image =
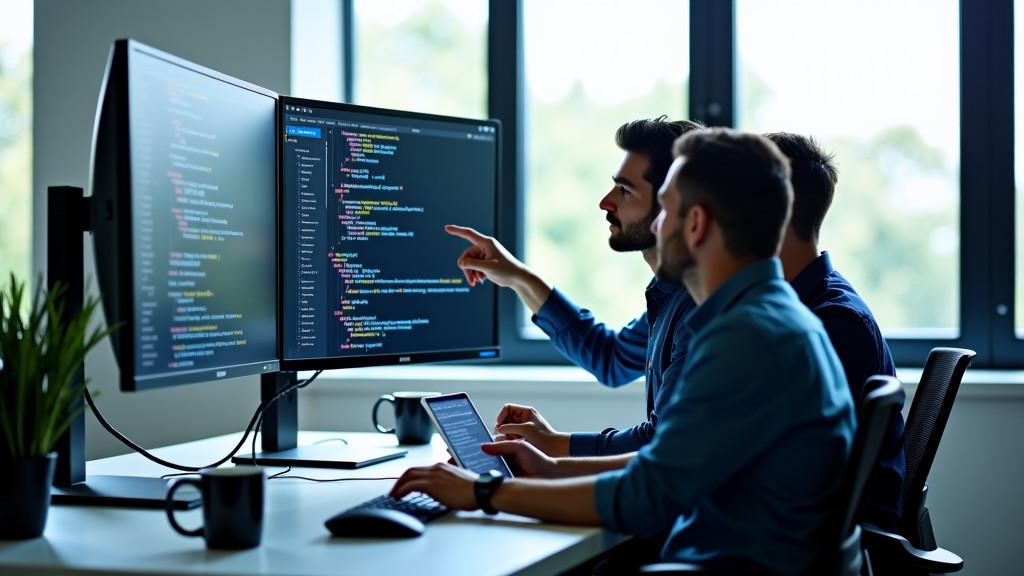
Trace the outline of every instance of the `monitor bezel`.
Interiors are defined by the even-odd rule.
[[[134,348],[137,344],[134,322],[134,263],[132,257],[133,235],[129,100],[129,72],[133,55],[138,53],[267,97],[274,101],[274,158],[280,157],[277,129],[279,114],[279,95],[275,92],[173,55],[130,38],[113,41],[102,83],[94,125],[91,152],[89,186],[89,229],[92,233],[95,267],[107,325],[121,325],[109,336],[119,371],[120,391],[127,392],[213,381],[278,371],[279,327],[275,325],[275,352],[267,358],[244,363],[143,376],[137,375]],[[280,168],[275,163],[274,223],[280,222]],[[280,246],[279,231],[275,230],[275,251]],[[280,308],[280,292],[274,297],[274,306]],[[280,311],[275,309],[273,316],[275,324],[279,321]],[[274,264],[278,271],[279,254],[275,254]],[[278,279],[275,289],[280,290],[280,274],[274,274]]]
[[[379,366],[388,366],[443,362],[490,361],[500,360],[498,295],[496,286],[489,282],[481,288],[493,291],[492,345],[460,349],[427,349],[397,354],[365,354],[343,357],[331,357],[287,359],[284,352],[284,295],[283,278],[285,273],[283,264],[284,244],[284,170],[278,169],[279,219],[277,225],[279,232],[278,252],[282,258],[282,269],[279,274],[278,294],[282,300],[278,307],[278,355],[281,371],[298,371],[327,370]],[[492,226],[496,236],[500,219],[502,170],[501,123],[498,119],[479,119],[382,108],[281,95],[278,101],[278,155],[284,154],[284,130],[286,106],[293,106],[330,109],[338,111],[418,120],[462,123],[470,125],[493,127],[495,136],[495,220]],[[457,255],[453,255],[453,265]]]

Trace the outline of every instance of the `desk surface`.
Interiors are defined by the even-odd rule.
[[[407,575],[558,574],[624,541],[624,536],[601,529],[548,524],[505,513],[490,517],[480,512],[455,512],[429,523],[423,536],[407,540],[332,538],[322,523],[335,513],[386,492],[405,468],[447,460],[444,443],[436,435],[431,445],[410,447],[408,456],[356,470],[294,469],[290,473],[319,478],[387,478],[360,481],[314,482],[293,478],[272,479],[267,484],[264,531],[260,548],[237,552],[207,550],[202,539],[179,536],[170,526],[163,511],[105,507],[51,506],[44,536],[26,541],[0,541],[0,574],[207,574],[228,575],[281,574],[311,576],[348,574]],[[226,455],[239,439],[235,434],[153,450],[158,456],[183,465],[204,465]],[[134,454],[88,462],[88,474],[159,476],[171,471]],[[355,445],[396,446],[394,436],[371,433],[302,433],[299,444],[308,444],[332,438],[344,438]],[[187,528],[201,524],[200,511],[178,511],[179,522]],[[284,469],[267,467],[268,475]]]

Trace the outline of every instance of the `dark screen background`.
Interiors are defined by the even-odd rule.
[[[490,283],[470,289],[455,261],[469,243],[444,232],[444,224],[460,224],[493,235],[496,218],[497,134],[493,125],[480,121],[444,120],[362,113],[322,106],[295,106],[282,99],[284,115],[283,175],[283,359],[341,358],[383,354],[414,354],[422,352],[494,348],[496,292]]]
[[[130,54],[129,101],[132,177],[132,226],[136,339],[135,354],[137,378],[211,370],[216,378],[220,369],[276,360],[277,267],[276,262],[276,99],[171,63],[142,52]]]

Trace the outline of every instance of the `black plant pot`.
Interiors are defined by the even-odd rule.
[[[28,460],[0,458],[0,527],[0,539],[10,540],[35,538],[43,534],[50,503],[51,490],[57,459],[56,453],[51,453],[43,457]]]

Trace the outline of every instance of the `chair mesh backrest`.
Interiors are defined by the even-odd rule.
[[[905,447],[906,467],[903,494],[905,500],[917,498],[923,489],[963,375],[975,355],[974,351],[956,348],[934,348],[929,354],[906,421],[905,432]]]

